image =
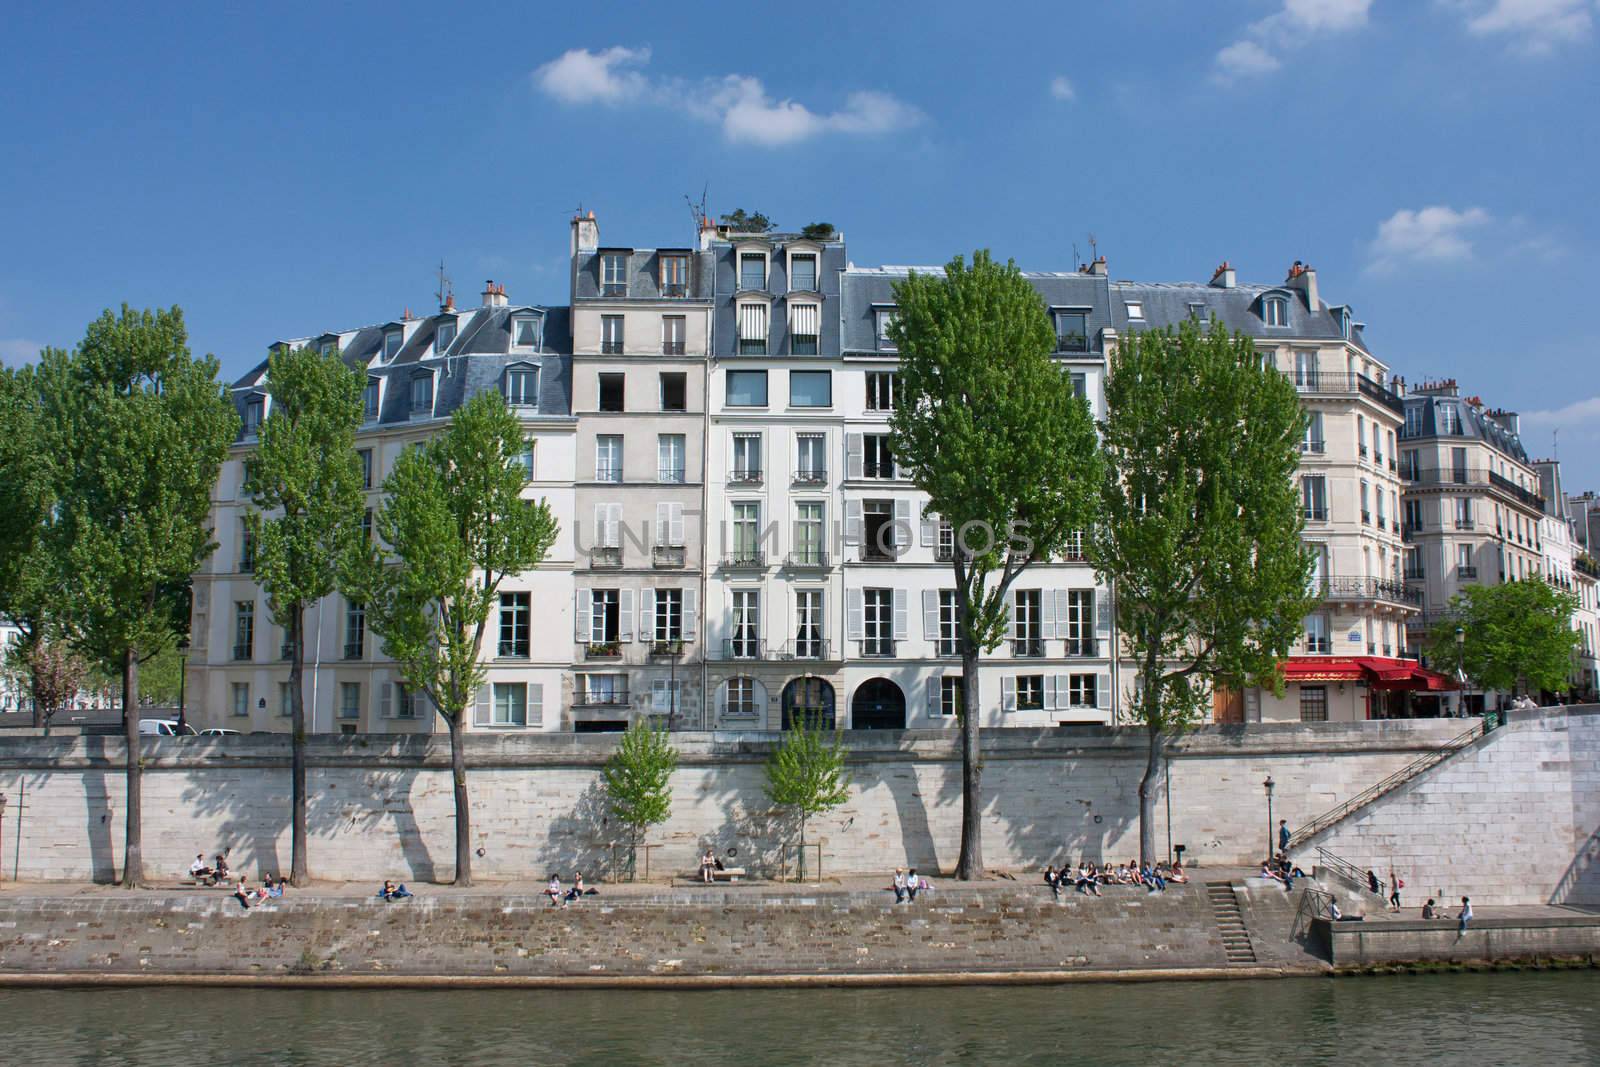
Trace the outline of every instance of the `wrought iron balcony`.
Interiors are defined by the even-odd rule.
[[[895,654],[896,643],[894,639],[885,637],[863,638],[858,641],[858,651],[861,658],[894,658]]]
[[[1065,642],[1065,655],[1069,657],[1096,658],[1099,654],[1098,641],[1092,637],[1067,638]]]
[[[1088,353],[1090,349],[1089,338],[1084,334],[1073,332],[1062,334],[1058,334],[1056,351],[1062,353]]]
[[[619,355],[623,353],[624,343],[618,339],[613,341],[602,341],[601,346],[601,350],[602,354],[615,354]]]
[[[1324,599],[1340,601],[1379,601],[1416,606],[1421,606],[1422,596],[1420,591],[1407,588],[1403,582],[1390,579],[1370,577],[1334,576],[1323,579],[1317,590]]]
[[[679,282],[676,283],[664,283],[661,288],[661,293],[663,297],[672,298],[682,298],[687,296],[687,284]]]
[[[1303,441],[1298,446],[1300,452],[1304,453],[1319,454],[1324,454],[1326,450],[1326,441],[1322,439]]]
[[[834,658],[831,642],[818,638],[802,638],[784,644],[778,654],[778,659],[801,661],[829,661]]]
[[[659,545],[652,548],[652,565],[657,568],[680,568],[686,565],[686,551],[684,546],[663,546]]]
[[[585,646],[584,656],[585,660],[613,660],[620,659],[622,655],[621,641],[616,640],[597,642],[590,642]]]
[[[285,661],[290,661],[293,657],[294,646],[292,642],[286,640],[280,646],[280,658]]]
[[[247,661],[253,659],[253,650],[250,645],[238,644],[234,644],[232,652],[232,658],[236,661]]]
[[[735,549],[727,554],[724,558],[723,564],[725,569],[763,569],[766,565],[766,560],[764,552],[754,549]]]
[[[793,483],[797,485],[822,485],[827,483],[827,471],[822,468],[803,468],[796,471],[793,478]]]
[[[649,655],[654,658],[675,658],[683,654],[685,643],[684,639],[667,639],[650,641]]]
[[[685,342],[681,340],[669,340],[662,343],[662,354],[680,356],[685,353]]]
[[[724,640],[722,651],[724,660],[734,660],[753,661],[766,659],[766,646],[764,640],[754,637],[743,637]]]
[[[1459,579],[1475,580],[1478,576],[1478,568],[1474,565],[1457,565],[1456,570],[1456,574]]]
[[[530,657],[531,651],[531,643],[527,640],[497,641],[497,656],[501,658],[526,659]]]
[[[759,467],[737,466],[730,473],[728,479],[729,485],[758,485],[762,483],[763,479],[762,471]]]
[[[813,548],[791,552],[787,558],[787,566],[791,569],[821,570],[828,569],[830,565],[829,557],[825,551],[817,548]]]
[[[630,704],[630,695],[626,685],[603,687],[591,690],[587,688],[575,695],[574,706],[579,707],[624,707]]]
[[[346,660],[359,660],[363,658],[364,654],[364,641],[358,641],[356,642],[345,642],[343,649],[343,658]]]
[[[1013,638],[1011,642],[1012,656],[1022,658],[1037,658],[1045,656],[1045,641],[1041,638],[1033,637]]]
[[[1331,650],[1331,638],[1327,636],[1316,636],[1308,635],[1305,641],[1306,649],[1309,654],[1329,654]]]
[[[595,547],[590,550],[589,560],[591,569],[617,569],[623,565],[623,556],[621,547]]]

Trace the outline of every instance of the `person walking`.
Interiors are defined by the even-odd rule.
[[[1280,819],[1279,830],[1278,835],[1280,851],[1287,851],[1291,835],[1285,819]]]
[[[1463,896],[1461,900],[1461,909],[1458,915],[1458,938],[1463,937],[1473,916],[1469,897]]]
[[[1394,911],[1401,911],[1400,891],[1404,885],[1403,881],[1398,878],[1392,866],[1389,872],[1390,893],[1389,898],[1390,909]]]

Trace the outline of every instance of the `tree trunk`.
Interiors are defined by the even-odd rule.
[[[461,714],[449,716],[453,784],[455,808],[455,873],[454,884],[458,886],[470,886],[472,882],[471,859],[470,801],[468,796],[464,744],[464,728]]]
[[[964,636],[962,640],[962,775],[962,830],[956,877],[961,880],[974,880],[982,877],[984,867],[981,838],[981,821],[982,805],[981,782],[982,764],[979,740],[981,711],[979,700],[978,677],[979,653],[972,641]]]
[[[130,647],[123,652],[123,706],[126,750],[125,843],[124,868],[121,883],[123,888],[137,888],[143,880],[142,856],[142,751],[138,702],[138,661],[134,649]]]
[[[1160,772],[1163,732],[1153,724],[1154,718],[1147,715],[1148,750],[1146,767],[1138,788],[1139,804],[1139,843],[1141,864],[1155,862],[1154,830],[1156,797],[1154,788]]]
[[[291,763],[292,786],[291,882],[299,888],[309,883],[308,849],[306,743],[307,728],[303,689],[304,657],[304,605],[297,604],[292,607],[289,619],[289,637],[292,645],[290,675],[292,726]]]
[[[805,880],[805,844],[806,814],[802,810],[800,821],[799,846],[799,854],[797,866],[797,877],[802,884]]]

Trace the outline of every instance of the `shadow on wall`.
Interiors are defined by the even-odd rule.
[[[565,882],[575,872],[583,872],[587,880],[599,882],[614,877],[626,866],[626,857],[621,848],[616,849],[614,860],[612,843],[625,843],[628,839],[627,829],[612,818],[602,778],[596,773],[570,810],[551,819],[548,828],[548,864],[551,868],[544,875],[559,874]]]
[[[1010,780],[1005,790],[991,790],[989,822],[999,824],[1006,836],[1010,856],[1027,869],[1085,861],[1100,864],[1137,860],[1138,780],[1144,765],[1122,760],[1068,758],[1047,766],[1035,764],[1030,769],[1039,775],[1025,782]],[[1133,832],[1132,849],[1125,855],[1114,854],[1113,844],[1124,843]],[[1163,779],[1157,787],[1158,819],[1165,783]]]
[[[1577,850],[1575,856],[1550,896],[1549,903],[1555,905],[1566,905],[1600,910],[1600,829],[1595,829]]]

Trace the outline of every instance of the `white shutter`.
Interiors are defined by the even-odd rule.
[[[792,333],[807,336],[814,336],[818,334],[819,310],[816,304],[796,304],[790,306],[790,329]]]
[[[1110,598],[1102,590],[1096,589],[1093,598],[1095,610],[1097,635],[1104,640],[1109,640],[1111,625],[1111,613]],[[1110,655],[1111,651],[1108,647],[1100,651],[1100,655]]]
[[[587,643],[591,640],[592,626],[592,598],[590,589],[581,588],[575,591],[575,640],[581,643]]]
[[[927,716],[931,723],[935,723],[939,721],[942,712],[941,697],[941,687],[942,679],[940,675],[936,674],[927,679]]]
[[[847,590],[846,601],[847,606],[846,617],[847,640],[862,640],[864,625],[864,602],[863,591],[857,588]]]
[[[911,545],[911,503],[910,499],[896,499],[894,506],[894,519],[895,523],[894,540],[898,554],[903,554]]]
[[[652,680],[651,693],[651,711],[658,714],[667,714],[671,712],[670,688],[669,679],[658,679]]]
[[[474,705],[474,713],[473,722],[475,726],[487,726],[491,724],[492,720],[490,701],[490,686],[486,684],[478,688]]]
[[[527,686],[527,698],[526,725],[533,726],[541,726],[543,722],[543,683],[532,683]]]
[[[859,479],[863,477],[864,465],[864,450],[863,435],[859,433],[846,433],[846,440],[847,466],[846,473],[848,479]]]
[[[1007,712],[1014,711],[1016,707],[1016,678],[1011,676],[1002,677],[1002,699],[1001,710]]]
[[[924,590],[922,594],[923,606],[923,624],[924,638],[930,642],[937,642],[939,635],[939,590]]]
[[[845,544],[855,545],[860,543],[862,531],[863,511],[861,500],[847,500],[845,502],[845,519],[843,539]]]
[[[1042,706],[1044,711],[1052,711],[1057,707],[1058,693],[1056,682],[1056,676],[1048,675],[1043,678],[1044,689]]]
[[[768,337],[767,322],[767,307],[761,304],[747,303],[739,307],[739,335],[741,340],[764,340]]]
[[[920,536],[920,546],[924,548],[935,548],[937,544],[938,516],[929,509],[924,508],[921,515]]]
[[[1055,590],[1041,588],[1039,596],[1039,608],[1041,617],[1040,630],[1042,640],[1049,640],[1064,636],[1064,619],[1057,618]]]
[[[393,683],[385,682],[380,685],[380,718],[389,719],[394,717],[393,708]]]
[[[608,534],[608,505],[604,503],[597,503],[594,508],[594,530],[592,543],[593,547],[599,548],[610,547],[610,543],[607,538]]]
[[[684,589],[682,602],[683,606],[681,630],[684,640],[693,639],[696,634],[698,601],[698,592],[695,588]]]
[[[656,610],[655,605],[655,588],[647,587],[640,591],[639,616],[636,630],[638,641],[647,642],[654,639]]]
[[[1109,709],[1111,705],[1111,692],[1110,675],[1108,671],[1104,671],[1096,673],[1096,708],[1103,710]]]
[[[1062,639],[1071,639],[1071,629],[1069,623],[1069,595],[1067,589],[1056,589],[1048,594],[1053,602],[1053,613],[1055,621],[1056,637]]]
[[[1064,674],[1054,676],[1054,700],[1051,705],[1054,709],[1063,710],[1070,706],[1070,685],[1069,676]]]
[[[620,533],[622,517],[622,504],[620,502],[607,504],[607,547],[620,548],[622,543]]]
[[[682,503],[670,503],[669,508],[668,539],[667,544],[674,547],[681,547],[685,545],[685,537],[683,507]]]
[[[909,640],[907,590],[898,588],[893,591],[892,597],[893,613],[893,638],[897,641]]]
[[[619,604],[618,637],[620,641],[632,641],[634,626],[634,589],[621,589],[618,594]]]
[[[1006,629],[1008,639],[1017,637],[1016,624],[1016,592],[1014,588],[1008,592],[1005,605],[1006,617]]]
[[[671,543],[669,539],[671,521],[670,516],[671,505],[666,502],[658,502],[653,543],[658,546],[665,546]]]

